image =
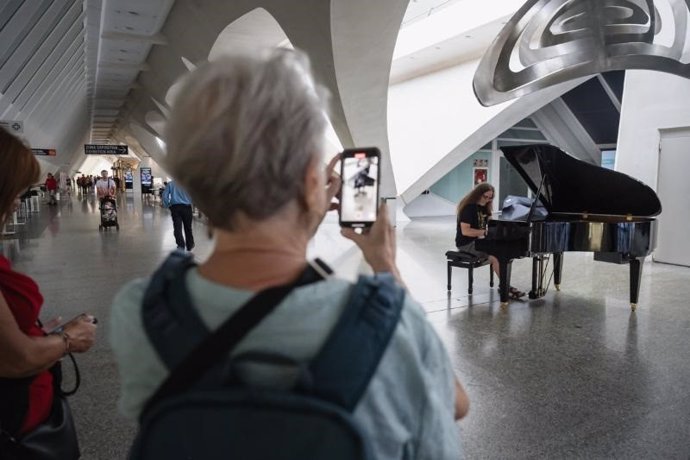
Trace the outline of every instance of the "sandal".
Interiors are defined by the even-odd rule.
[[[519,299],[525,295],[525,292],[523,292],[514,287],[510,287],[509,290],[509,294],[511,298],[515,299]]]

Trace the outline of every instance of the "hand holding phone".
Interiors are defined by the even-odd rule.
[[[54,329],[50,334],[57,334],[62,336],[67,346],[65,351],[79,353],[87,351],[93,346],[95,342],[97,323],[97,319],[89,314],[83,313]]]
[[[367,262],[375,272],[388,272],[392,274],[402,286],[405,286],[395,263],[396,251],[395,231],[389,222],[387,205],[384,200],[380,206],[377,219],[371,227],[360,234],[355,228],[341,228],[341,235],[353,241],[361,250]]]
[[[346,149],[341,154],[341,175],[342,184],[340,196],[340,212],[339,219],[341,227],[363,228],[372,226],[377,217],[379,194],[381,153],[377,147]]]

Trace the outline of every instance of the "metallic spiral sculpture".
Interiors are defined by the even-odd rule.
[[[688,24],[690,12],[690,0],[529,0],[506,24],[483,57],[475,74],[473,84],[475,95],[482,105],[489,106],[528,94],[553,85],[581,77],[612,70],[635,69],[656,70],[690,78],[690,46],[688,38]]]

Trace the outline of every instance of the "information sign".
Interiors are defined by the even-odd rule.
[[[33,148],[32,148],[32,152],[34,155],[43,156],[56,156],[56,150],[54,149]]]
[[[0,126],[6,130],[14,134],[23,134],[23,121],[13,120],[0,120]]]
[[[98,144],[85,144],[84,146],[85,154],[90,155],[128,155],[128,145],[120,145]]]
[[[152,172],[150,167],[140,167],[141,187],[141,193],[151,193],[153,182]]]

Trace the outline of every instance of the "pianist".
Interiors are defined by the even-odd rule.
[[[480,258],[488,258],[492,268],[496,275],[499,276],[499,263],[497,258],[475,249],[475,241],[486,236],[488,225],[488,221],[491,216],[492,210],[492,204],[495,192],[494,187],[488,183],[480,183],[461,200],[457,207],[457,222],[455,242],[458,251],[469,253]],[[509,287],[509,293],[511,297],[518,298],[525,294],[513,287]]]

